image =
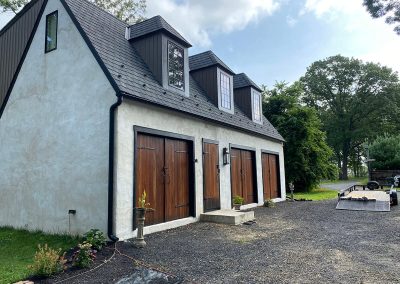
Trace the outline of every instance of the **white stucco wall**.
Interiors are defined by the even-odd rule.
[[[31,46],[0,121],[0,224],[56,232],[69,232],[68,209],[74,209],[78,213],[71,218],[71,233],[82,233],[91,228],[98,228],[106,232],[107,226],[108,147],[109,121],[109,107],[116,101],[115,92],[59,0],[53,0],[48,2]],[[45,32],[45,16],[58,9],[58,44],[57,50],[44,54]]]
[[[261,158],[261,149],[278,152],[280,157],[281,187],[281,194],[282,198],[275,201],[285,199],[285,191],[284,160],[282,144],[224,127],[179,113],[154,106],[131,101],[125,100],[117,110],[117,137],[116,158],[115,201],[115,231],[117,236],[123,239],[136,236],[132,229],[133,195],[134,135],[133,126],[135,125],[195,137],[195,157],[198,161],[195,165],[196,218],[188,218],[163,224],[146,227],[145,232],[151,232],[196,221],[203,211],[203,191],[202,138],[211,139],[219,141],[220,163],[221,167],[220,178],[221,208],[229,209],[231,205],[230,165],[224,166],[222,162],[222,148],[229,147],[229,143],[256,148],[257,180],[259,206],[263,203],[263,192]]]

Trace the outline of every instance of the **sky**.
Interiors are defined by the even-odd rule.
[[[194,46],[188,50],[191,55],[208,50],[212,51],[237,73],[244,72],[258,84],[264,84],[271,88],[276,81],[294,82],[300,78],[314,61],[339,54],[385,65],[400,73],[400,38],[393,30],[393,26],[386,24],[383,19],[373,19],[362,5],[362,0],[147,0],[147,17],[161,15],[187,39]],[[0,18],[0,29],[13,17],[12,13],[1,13]]]

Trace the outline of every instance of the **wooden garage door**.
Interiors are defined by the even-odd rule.
[[[280,197],[279,179],[278,164],[278,155],[263,153],[262,156],[263,178],[264,196],[264,200],[277,198]]]
[[[138,134],[137,137],[136,147],[137,147],[135,193],[136,197],[135,206],[138,206],[138,200],[145,189],[147,194],[147,198],[151,208],[155,209],[155,211],[146,213],[146,225],[150,225],[187,217],[189,216],[189,148],[187,141],[171,139],[142,134]]]
[[[220,199],[219,176],[219,150],[218,144],[214,143],[203,142],[203,160],[204,186],[203,190],[204,206],[204,211],[216,210],[220,209]]]
[[[256,190],[255,181],[255,168],[254,170],[255,163],[254,156],[254,152],[246,150],[231,148],[231,177],[232,197],[237,195],[243,197],[245,204],[253,203],[257,202]]]

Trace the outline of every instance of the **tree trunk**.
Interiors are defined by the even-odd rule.
[[[350,141],[348,140],[346,140],[343,145],[343,157],[341,171],[341,180],[348,180],[348,161],[350,146]]]
[[[341,164],[341,159],[340,154],[337,154],[337,165],[338,169],[341,169],[342,165]],[[341,174],[341,170],[339,170],[338,175],[339,173],[339,178],[338,176],[339,180],[343,179],[340,177],[342,176]]]

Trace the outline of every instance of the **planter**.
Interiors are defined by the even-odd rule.
[[[145,209],[147,208],[136,208],[137,229],[137,237],[134,241],[134,245],[139,248],[142,248],[146,246],[146,242],[144,240],[144,231],[143,233],[144,228],[145,214],[147,210]]]
[[[233,204],[234,210],[239,211],[240,211],[240,208],[242,204]]]

